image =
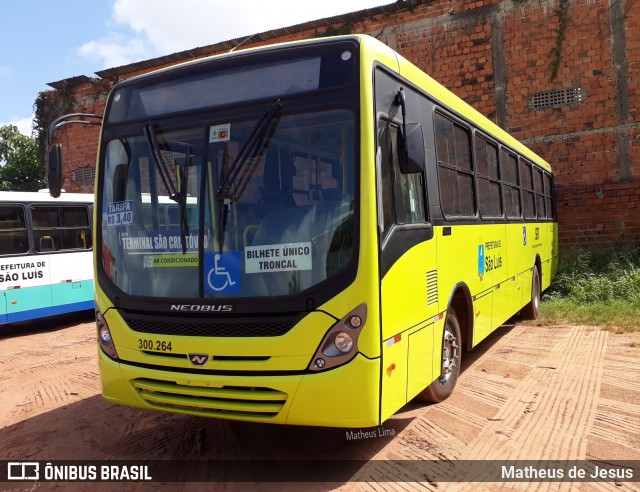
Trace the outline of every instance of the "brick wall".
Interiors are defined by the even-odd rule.
[[[552,80],[553,51],[558,48],[560,22],[558,1],[531,0],[527,2],[437,0],[425,2],[408,1],[255,35],[243,48],[334,33],[368,33],[388,44],[549,161],[554,169],[561,246],[588,245],[624,240],[640,241],[640,127],[637,121],[640,101],[640,3],[633,0],[571,0],[567,5],[563,38],[556,78]],[[101,72],[102,80],[98,83],[85,80],[72,88],[74,111],[103,112],[107,90],[117,81],[177,62],[227,51],[242,38],[159,59]],[[70,191],[92,191],[93,181],[85,180],[94,164],[98,133],[96,127],[70,126],[60,133],[66,165],[66,189]],[[532,94],[567,88],[580,89],[586,98],[579,104],[551,109],[530,109]]]

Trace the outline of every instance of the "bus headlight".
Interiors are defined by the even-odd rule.
[[[337,349],[341,352],[345,353],[349,353],[353,347],[353,339],[348,333],[344,332],[339,332],[336,336],[334,343]]]
[[[308,369],[315,372],[326,370],[345,364],[355,357],[358,351],[357,346],[357,341],[360,333],[365,324],[366,320],[367,308],[364,303],[354,309],[339,321],[333,325],[325,335],[310,363]]]
[[[118,359],[118,355],[114,344],[112,338],[110,331],[106,322],[101,312],[96,309],[96,320],[98,340],[100,346],[107,356],[113,359]]]

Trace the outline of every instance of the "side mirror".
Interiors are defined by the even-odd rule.
[[[50,195],[54,198],[58,198],[61,193],[63,183],[62,162],[62,146],[59,144],[50,146],[46,171],[47,171],[47,182]]]
[[[57,118],[50,123],[48,129],[48,137],[47,141],[49,148],[47,159],[46,168],[47,182],[50,194],[54,199],[60,196],[64,179],[63,175],[62,152],[62,147],[60,144],[52,145],[53,135],[56,130],[68,124],[74,123],[94,125],[100,125],[100,122],[92,121],[86,121],[93,119],[102,120],[102,116],[94,114],[80,113],[71,113]]]
[[[403,127],[399,128],[397,145],[399,157],[399,164],[400,170],[403,174],[422,173],[425,166],[425,156],[424,139],[421,125],[418,123],[406,123]]]

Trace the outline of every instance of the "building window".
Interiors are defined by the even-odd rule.
[[[551,108],[559,108],[567,106],[574,106],[586,101],[586,93],[579,87],[573,87],[557,90],[547,91],[534,93],[529,100],[529,108],[532,110]]]
[[[89,167],[90,168],[76,169],[71,172],[71,177],[72,181],[78,183],[89,182],[93,182],[95,179],[95,168]]]

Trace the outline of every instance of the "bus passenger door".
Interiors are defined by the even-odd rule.
[[[427,386],[433,379],[432,371],[434,319],[438,312],[437,283],[435,255],[436,251],[432,225],[427,222],[424,177],[422,172],[403,173],[399,167],[397,143],[399,128],[394,122],[383,119],[378,121],[377,176],[378,221],[381,232],[380,260],[382,328],[382,420],[387,418]]]

